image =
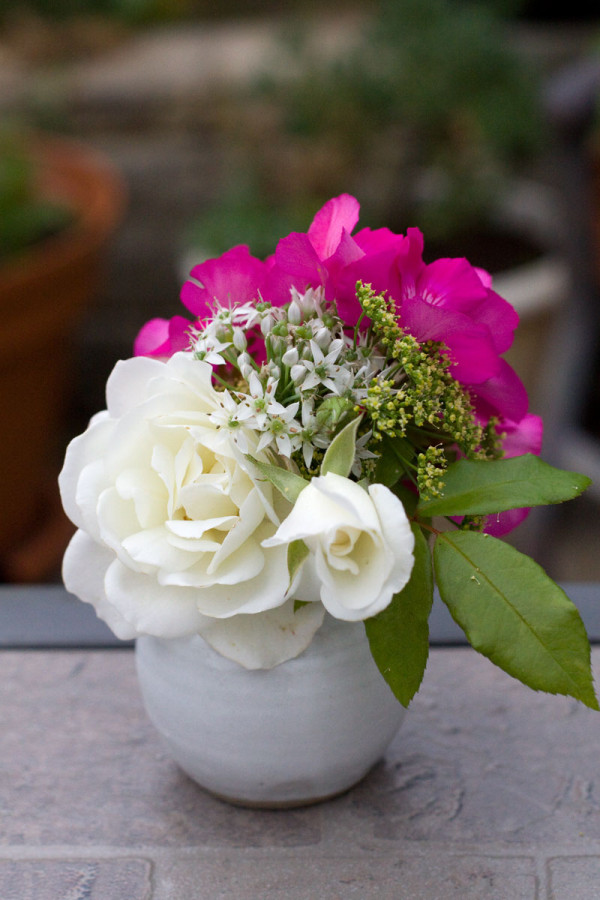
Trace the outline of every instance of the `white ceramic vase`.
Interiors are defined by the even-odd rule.
[[[328,616],[308,648],[299,656],[269,670],[248,670],[216,653],[198,636],[172,640],[149,637],[139,637],[135,651],[138,675],[146,710],[179,766],[203,787],[222,798],[241,805],[275,807],[305,805],[337,795],[359,782],[382,756],[401,723],[405,712],[383,679],[371,657],[363,624],[340,622]]]

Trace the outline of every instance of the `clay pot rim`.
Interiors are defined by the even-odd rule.
[[[123,180],[109,160],[100,152],[71,138],[39,136],[35,135],[29,142],[32,154],[39,165],[40,190],[46,197],[66,202],[73,210],[73,221],[58,233],[47,238],[0,265],[0,294],[7,294],[19,288],[37,273],[41,276],[47,271],[69,265],[72,260],[101,246],[112,232],[122,215],[126,200],[126,190]]]

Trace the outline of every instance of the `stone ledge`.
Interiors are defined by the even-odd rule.
[[[542,695],[524,688],[469,649],[433,649],[423,687],[385,758],[360,785],[342,797],[314,807],[283,812],[237,809],[213,798],[180,773],[163,749],[142,708],[131,652],[91,651],[3,651],[0,655],[3,737],[0,753],[0,807],[6,811],[0,836],[0,895],[7,900],[85,900],[190,900],[303,898],[458,900],[593,900],[600,871],[600,805],[597,782],[600,716],[567,698]],[[599,673],[600,648],[593,648],[593,663]]]

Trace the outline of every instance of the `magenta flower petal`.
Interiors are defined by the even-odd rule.
[[[528,405],[528,398],[526,390],[521,380],[512,367],[504,359],[499,358],[500,372],[482,383],[471,385],[470,390],[478,413],[485,421],[492,415],[516,422],[520,422],[527,413]]]
[[[270,271],[278,270],[282,273],[286,273],[296,288],[301,292],[310,287],[315,287],[325,284],[327,277],[327,271],[325,266],[315,250],[307,234],[295,232],[289,235],[278,242],[275,255],[275,266]],[[287,295],[284,302],[288,300]]]
[[[519,315],[511,304],[493,290],[488,290],[486,298],[471,315],[473,320],[488,327],[498,353],[505,353],[512,345],[515,331],[519,322]]]
[[[498,429],[506,434],[503,442],[504,455],[508,458],[518,456],[528,453],[539,455],[542,449],[543,423],[539,416],[528,413],[519,422],[504,419]],[[487,516],[485,531],[497,537],[508,533],[520,524],[530,512],[530,508],[519,508],[502,512],[495,516]]]
[[[421,294],[431,305],[444,307],[459,312],[471,313],[487,297],[488,291],[483,284],[474,268],[463,258],[442,258],[426,266],[418,281],[418,289]]]
[[[190,273],[190,279],[183,286],[180,297],[184,305],[195,315],[201,319],[211,312],[213,301],[217,300],[223,305],[251,302],[262,295],[266,284],[268,269],[265,263],[251,255],[246,245],[238,245],[217,258],[208,260],[194,267]]]
[[[176,316],[171,319],[155,318],[146,323],[140,330],[134,341],[133,356],[169,357],[178,351],[188,349],[189,345],[189,335],[190,321],[181,316]]]
[[[138,356],[142,355],[149,356],[155,355],[156,351],[161,349],[168,344],[169,336],[169,320],[162,318],[153,318],[143,325],[135,339],[133,348],[134,356]]]
[[[486,518],[486,523],[484,527],[485,532],[496,537],[502,536],[513,530],[525,520],[530,512],[530,508],[516,508],[518,509],[507,510]]]
[[[452,371],[452,376],[465,385],[485,383],[500,372],[500,361],[487,327],[474,323],[468,316],[437,306],[433,306],[418,295],[403,297],[399,319],[401,326],[405,328],[419,341],[443,341],[449,349],[449,354],[454,364]]]
[[[537,455],[541,454],[543,434],[543,422],[540,416],[528,413],[519,421],[515,422],[510,420],[504,420],[499,429],[506,434],[502,444],[505,457],[514,457],[529,453]]]
[[[394,264],[396,256],[396,249],[391,246],[386,250],[377,253],[365,254],[342,268],[336,278],[336,288],[335,292],[337,309],[340,316],[347,325],[354,326],[360,317],[362,310],[356,296],[356,285],[359,280],[366,284],[370,284],[376,293],[386,292],[390,296],[394,297],[398,295],[400,288]]]
[[[343,232],[351,233],[358,221],[360,206],[357,199],[348,194],[343,194],[328,201],[316,214],[308,230],[308,238],[317,255],[320,260],[325,260],[334,254],[341,240]]]
[[[355,234],[353,238],[358,247],[366,254],[378,254],[389,250],[398,251],[407,240],[405,236],[395,234],[387,228],[382,228],[374,230],[366,227]]]

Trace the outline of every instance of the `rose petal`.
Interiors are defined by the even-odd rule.
[[[78,530],[71,540],[64,555],[62,575],[66,589],[83,601],[93,605],[99,618],[105,621],[118,638],[129,641],[137,635],[137,631],[106,598],[104,587],[104,579],[107,570],[114,560],[114,553],[97,543],[82,531]]]
[[[294,612],[294,600],[290,600],[276,609],[252,615],[237,615],[227,619],[208,620],[201,630],[202,637],[219,653],[248,669],[269,669],[297,656],[307,648],[323,621],[325,613],[324,607],[319,603],[310,603]]]

